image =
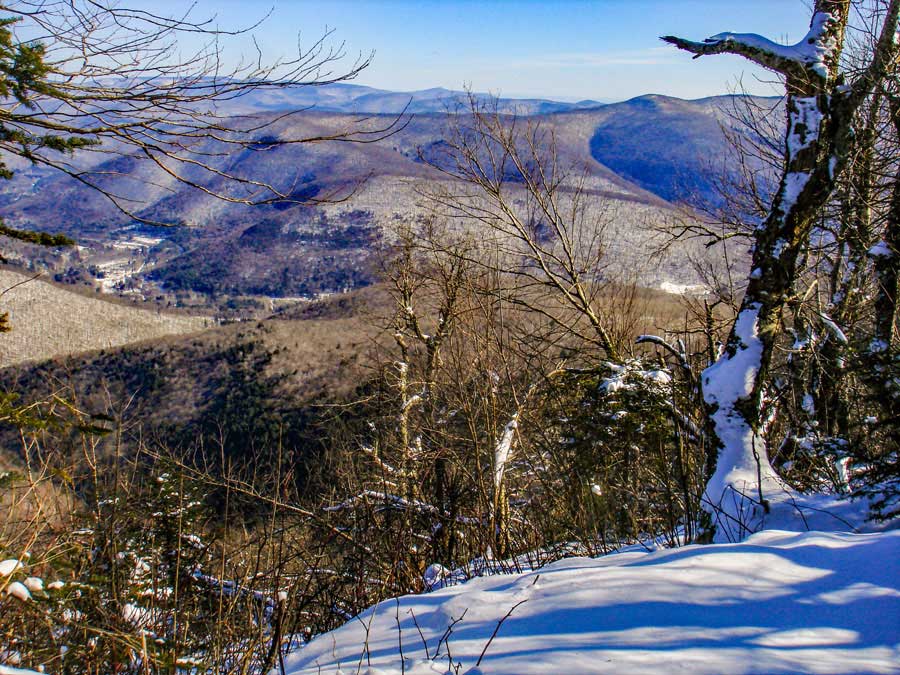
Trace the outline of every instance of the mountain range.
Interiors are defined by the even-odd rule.
[[[438,87],[408,92],[398,92],[347,83],[335,83],[322,86],[274,90],[255,90],[228,102],[227,112],[255,113],[262,111],[276,111],[308,108],[325,112],[396,114],[403,112],[414,114],[429,113],[445,113],[467,103],[469,93]],[[479,102],[496,104],[501,112],[531,115],[563,112],[601,107],[605,103],[595,100],[585,100],[573,103],[539,98],[504,98],[482,93],[472,93]]]
[[[57,280],[137,295],[146,301],[182,304],[215,298],[219,310],[249,296],[262,312],[271,308],[269,298],[309,297],[366,285],[377,277],[372,258],[386,228],[399,221],[411,222],[427,213],[416,185],[447,179],[421,160],[421,155],[443,144],[450,112],[458,109],[467,94],[441,89],[399,94],[345,83],[280,91],[250,92],[218,112],[270,123],[255,146],[211,160],[214,168],[280,187],[297,199],[353,196],[331,204],[278,203],[254,207],[217,200],[129,156],[87,158],[108,189],[129,198],[140,218],[180,224],[176,227],[147,227],[113,208],[104,197],[69,178],[36,166],[20,165],[14,179],[0,184],[0,216],[14,226],[69,234],[81,245],[76,251],[51,252],[12,246],[7,258],[49,269]],[[746,99],[728,96],[689,101],[652,94],[609,105],[593,101],[567,103],[538,99],[493,99],[477,94],[478,104],[495,105],[498,112],[523,116],[552,130],[561,160],[586,169],[596,198],[618,205],[613,246],[617,263],[627,268],[645,258],[654,236],[652,225],[670,216],[676,203],[693,199],[716,202],[715,183],[730,149],[723,129],[736,126],[731,112]],[[377,143],[275,144],[276,139],[330,135],[360,124],[377,128],[391,124],[403,110],[404,118],[396,133]],[[674,284],[689,285],[696,281],[686,263],[690,247],[677,250],[667,263],[646,272],[646,285]],[[225,179],[206,176],[208,188],[224,193],[235,190]]]

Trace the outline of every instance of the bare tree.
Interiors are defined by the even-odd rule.
[[[119,171],[100,162],[120,156],[151,165],[154,182],[183,184],[218,199],[240,204],[262,204],[277,201],[310,201],[309,197],[296,197],[294,179],[287,177],[283,184],[266,183],[232,169],[227,158],[237,150],[264,151],[280,145],[330,141],[375,142],[401,126],[402,116],[381,120],[360,120],[328,133],[299,136],[266,134],[275,124],[298,111],[270,114],[233,116],[228,105],[240,97],[351,80],[370,64],[372,55],[360,56],[346,66],[343,44],[333,44],[330,30],[290,58],[266,62],[258,44],[253,40],[254,53],[231,66],[223,53],[231,38],[251,34],[262,22],[234,29],[220,28],[217,18],[196,18],[194,4],[174,17],[105,0],[18,0],[0,5],[0,118],[0,154],[18,156],[36,165],[54,168],[103,193],[120,211],[137,220],[138,198],[110,181]],[[70,159],[73,151],[90,151],[95,157]],[[3,176],[10,177],[9,167],[0,163]],[[339,199],[341,195],[332,194],[319,199]]]
[[[603,196],[601,187],[593,182],[589,169],[566,159],[558,149],[553,130],[533,118],[521,118],[499,112],[496,101],[484,103],[470,93],[466,107],[450,116],[445,139],[438,149],[420,151],[422,158],[452,180],[427,184],[421,191],[435,210],[467,227],[477,226],[485,242],[483,249],[495,252],[492,264],[482,255],[482,262],[503,271],[504,295],[511,304],[540,315],[561,332],[591,344],[607,358],[618,362],[627,353],[634,337],[632,325],[626,325],[636,301],[635,284],[619,269],[615,270],[608,255],[613,226],[620,215],[614,202]]]
[[[638,486],[648,475],[650,464],[630,449],[637,442],[655,442],[664,436],[662,457],[670,450],[671,427],[653,440],[625,431],[600,440],[585,431],[584,444],[597,452],[575,450],[570,444],[584,432],[580,425],[603,424],[581,418],[580,410],[589,410],[588,417],[617,402],[594,400],[589,392],[612,373],[629,372],[628,388],[657,370],[634,359],[640,324],[660,309],[636,284],[641,271],[635,266],[630,277],[622,260],[612,253],[618,227],[640,216],[641,206],[610,199],[589,168],[568,156],[556,141],[554,128],[538,119],[501,113],[495,104],[472,97],[448,119],[448,131],[440,144],[420,150],[420,157],[448,178],[421,186],[426,202],[459,231],[475,237],[480,244],[468,252],[475,271],[469,291],[475,306],[458,328],[455,344],[465,344],[497,381],[467,396],[486,412],[470,416],[480,427],[481,438],[471,443],[489,457],[481,471],[495,554],[514,550],[523,539],[522,522],[533,528],[538,542],[573,536],[573,524],[588,547],[596,545],[594,478],[610,486],[610,502],[634,519],[628,527],[614,528],[621,536],[641,531],[655,515],[642,520],[638,508],[625,507],[625,494],[631,505],[647,505],[647,490]],[[611,477],[627,465],[627,481]],[[463,386],[456,405],[465,409]],[[470,376],[465,386],[477,387]]]

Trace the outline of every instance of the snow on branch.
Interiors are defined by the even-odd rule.
[[[785,74],[796,73],[799,67],[806,71],[810,70],[824,79],[828,77],[827,56],[837,47],[829,33],[830,25],[834,20],[831,14],[826,12],[817,12],[813,17],[809,31],[796,45],[781,45],[757,34],[751,34],[724,32],[710,37],[701,42],[695,42],[672,36],[662,36],[662,40],[694,55],[694,59],[706,55],[728,53],[742,56],[768,69]]]
[[[832,334],[835,339],[841,344],[846,345],[849,343],[844,331],[839,327],[837,323],[824,313],[820,313],[819,316],[825,326]]]
[[[399,470],[386,462],[380,458],[374,447],[363,445],[360,449],[371,458],[375,464],[385,472],[389,474],[403,474]]]
[[[422,402],[424,399],[422,394],[414,394],[402,403],[401,410],[405,412],[406,411]]]
[[[422,512],[431,513],[438,513],[439,511],[436,506],[415,500],[408,500],[400,496],[378,491],[368,490],[364,490],[355,496],[351,497],[336,505],[322,508],[327,512],[333,512],[350,509],[360,502],[367,502],[370,500],[379,501],[397,508],[404,509],[408,508]]]
[[[638,336],[636,340],[636,344],[653,344],[658,346],[667,351],[678,360],[679,366],[693,378],[692,370],[683,344],[679,344],[677,348],[667,342],[660,336],[646,334]]]

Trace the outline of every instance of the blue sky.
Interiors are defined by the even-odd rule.
[[[783,42],[797,42],[806,32],[810,14],[805,0],[593,0],[287,0],[272,3],[231,0],[199,0],[195,17],[214,15],[223,27],[232,27],[272,12],[270,18],[254,32],[267,58],[296,53],[298,30],[303,44],[308,45],[327,27],[335,29],[334,44],[344,41],[349,55],[375,50],[375,62],[355,82],[401,92],[438,86],[457,89],[468,83],[476,90],[511,96],[537,96],[560,99],[621,100],[649,92],[692,98],[728,92],[741,77],[746,88],[754,93],[772,94],[771,76],[734,56],[715,56],[696,61],[657,40],[661,34],[674,34],[700,39],[725,30],[760,33]],[[145,3],[158,11],[176,11],[185,4],[166,0]],[[250,47],[231,45],[229,59]]]

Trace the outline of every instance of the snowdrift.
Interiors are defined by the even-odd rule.
[[[604,673],[900,673],[900,531],[870,534],[768,531],[753,535],[743,542],[645,552],[624,552],[598,559],[570,558],[522,575],[485,577],[430,593],[383,602],[331,633],[319,637],[287,659],[288,675],[351,673],[426,675],[441,673],[501,675]]]

